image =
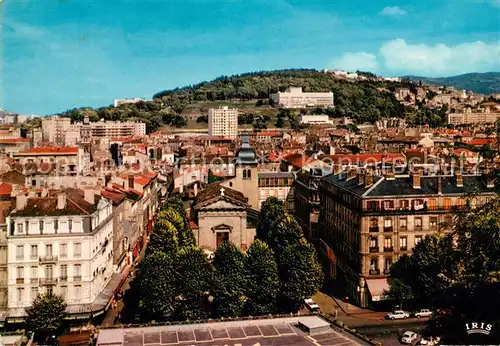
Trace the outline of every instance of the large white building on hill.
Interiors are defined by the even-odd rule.
[[[281,108],[296,108],[319,107],[332,107],[334,103],[334,97],[332,92],[303,92],[301,87],[290,87],[285,92],[281,92],[275,93],[270,95],[270,99],[274,102],[274,104]]]

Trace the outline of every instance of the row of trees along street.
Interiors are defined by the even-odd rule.
[[[426,331],[429,335],[443,337],[442,342],[446,344],[461,344],[475,341],[479,344],[500,344],[500,198],[498,196],[480,208],[456,215],[455,225],[451,234],[428,236],[412,250],[411,254],[403,256],[391,267],[392,282],[388,294],[401,302],[410,298],[416,299],[424,306],[436,311],[427,323]],[[492,324],[490,335],[478,334],[472,338],[467,336],[465,324],[474,322]]]
[[[202,249],[195,246],[194,236],[181,201],[172,197],[159,213],[146,251],[146,255],[140,266],[137,277],[132,286],[138,297],[137,305],[131,307],[140,309],[144,319],[157,321],[176,320],[192,320],[249,315],[257,316],[266,314],[296,312],[302,300],[309,297],[319,289],[323,280],[322,270],[317,262],[314,248],[305,240],[301,228],[292,216],[286,213],[281,202],[274,198],[270,198],[263,204],[257,228],[257,238],[245,253],[232,243],[226,242],[218,246],[211,261]]]

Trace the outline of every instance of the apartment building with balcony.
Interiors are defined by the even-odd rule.
[[[58,146],[62,146],[66,145],[66,134],[70,128],[71,124],[71,119],[66,117],[61,117],[55,116],[53,117],[46,117],[42,118],[42,138],[44,142],[48,142]]]
[[[272,101],[276,105],[281,108],[296,108],[319,107],[333,107],[334,103],[334,96],[332,92],[303,92],[301,87],[291,87],[284,92],[280,92],[274,93],[269,96]]]
[[[208,134],[209,136],[213,137],[217,136],[229,138],[237,138],[238,134],[238,109],[235,108],[233,109],[226,106],[224,106],[217,108],[210,108],[208,112],[208,127],[209,125]]]
[[[56,167],[59,172],[65,172],[69,175],[80,175],[85,167],[85,156],[82,148],[76,147],[37,147],[18,152],[13,154],[14,163],[20,164],[30,171],[46,171],[46,173]]]
[[[454,221],[453,213],[465,209],[475,208],[494,196],[494,181],[485,175],[444,175],[422,176],[420,172],[403,175],[395,175],[391,172],[374,172],[370,169],[361,171],[352,169],[331,174],[322,180],[319,190],[321,195],[319,229],[320,240],[333,256],[322,259],[323,263],[328,262],[332,273],[343,286],[348,296],[360,306],[365,307],[372,302],[385,299],[384,290],[390,288],[387,279],[390,267],[401,255],[406,254],[427,235],[438,234],[445,234],[450,231]],[[473,191],[475,196],[469,197]]]
[[[22,321],[25,316],[25,309],[30,306],[37,294],[51,292],[62,295],[68,305],[67,312],[72,315],[91,314],[97,315],[105,310],[114,291],[109,285],[113,272],[113,219],[111,203],[106,199],[94,194],[93,190],[66,189],[45,197],[28,197],[22,194],[16,196],[15,208],[7,218],[8,234],[7,238],[8,254],[7,264],[8,272],[8,311],[7,320]]]

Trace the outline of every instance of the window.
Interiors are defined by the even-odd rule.
[[[370,268],[371,272],[372,270],[374,271],[378,269],[378,262],[377,258],[371,258],[370,261]]]
[[[383,205],[384,209],[388,209],[389,210],[394,208],[394,201],[388,200],[384,201],[383,200]]]
[[[68,228],[71,233],[72,227],[72,220],[70,220],[72,219],[68,220]]]
[[[431,216],[430,219],[429,224],[431,229],[436,229],[438,225],[438,218],[434,216]]]
[[[65,244],[60,244],[60,252],[59,254],[61,258],[66,258],[67,256],[67,244],[63,243]]]
[[[393,228],[392,227],[392,219],[384,219],[384,231],[387,232],[392,232]]]
[[[243,171],[243,179],[246,179],[247,177],[247,171],[245,168]]]
[[[16,250],[16,259],[19,260],[23,260],[24,258],[24,246],[22,245],[17,245]]]
[[[378,224],[378,220],[377,218],[374,218],[370,219],[370,224],[369,231],[372,232],[378,232],[379,229]]]
[[[219,246],[224,242],[228,242],[229,240],[229,232],[217,232],[216,235],[216,244],[217,248]]]
[[[45,221],[41,220],[39,222],[39,228],[41,233],[43,233],[44,227],[44,222]]]
[[[407,237],[400,237],[399,246],[400,244],[400,250],[404,251],[407,250]]]
[[[24,288],[17,288],[17,301],[22,302],[24,297]]]
[[[52,244],[47,244],[46,246],[45,253],[47,257],[51,257],[52,255]]]
[[[51,286],[47,286],[46,289],[46,294],[51,295],[53,294],[53,287]]]
[[[401,230],[406,230],[407,228],[407,219],[405,218],[400,218],[399,221],[399,225]]]
[[[410,204],[408,200],[401,200],[400,199],[399,204],[400,209],[405,210],[405,209],[409,209],[409,206]]]
[[[371,237],[370,240],[370,246],[371,250],[373,248],[377,248],[378,250],[377,238],[373,237]]]
[[[17,232],[20,234],[24,234],[24,228],[22,223],[18,223],[17,226]]]
[[[67,281],[67,267],[68,269],[67,265],[61,265],[60,268],[60,280],[63,281]]]
[[[81,243],[75,243],[74,245],[74,249],[73,253],[74,257],[81,257]]]
[[[31,248],[30,257],[33,261],[33,259],[37,259],[38,255],[38,246],[36,245],[31,245]]]
[[[24,267],[22,266],[18,266],[16,269],[16,283],[19,284],[23,284],[24,282]]]
[[[30,293],[31,295],[31,300],[35,300],[38,294],[38,287],[31,287]]]
[[[31,283],[36,283],[38,280],[38,266],[31,266],[30,272],[31,271],[30,275],[30,279]]]
[[[421,217],[417,217],[414,219],[415,227],[416,228],[417,228],[421,229],[422,227],[422,219]]]
[[[32,186],[36,186],[36,180],[34,179],[33,178],[31,182]]]
[[[75,264],[74,267],[74,281],[80,281],[81,279],[81,264]]]
[[[82,289],[81,285],[75,285],[74,288],[75,289],[74,292],[75,293],[74,296],[75,300],[80,299],[82,294]]]
[[[29,221],[25,221],[25,225],[26,233],[29,233]]]
[[[385,250],[389,250],[392,251],[392,238],[390,237],[385,237],[384,240],[384,248]]]
[[[53,225],[54,223],[54,230],[57,232],[59,224],[57,219],[55,219]]]
[[[61,286],[60,289],[60,294],[65,300],[67,297],[68,290],[67,286]]]
[[[385,261],[384,272],[387,273],[388,273],[392,264],[392,260],[390,258],[386,258]]]
[[[50,280],[53,279],[53,266],[51,265],[46,265],[45,268],[45,278]]]
[[[420,235],[416,236],[415,237],[415,245],[418,245],[422,240],[422,236]]]

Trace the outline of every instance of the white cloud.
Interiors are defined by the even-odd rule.
[[[408,13],[406,11],[397,6],[386,6],[380,13],[381,15],[390,16],[404,16]]]
[[[354,71],[358,70],[374,72],[378,69],[378,65],[377,58],[374,54],[363,52],[354,53],[346,52],[339,58],[335,60],[331,63],[331,68],[344,70],[349,71]]]
[[[387,70],[396,72],[413,73],[419,73],[427,76],[436,75],[448,75],[472,72],[480,72],[495,71],[499,70],[500,64],[500,45],[497,43],[488,44],[481,41],[466,43],[462,43],[454,46],[443,44],[430,45],[424,44],[409,44],[403,39],[395,39],[383,44],[380,49],[380,57],[383,61]]]

